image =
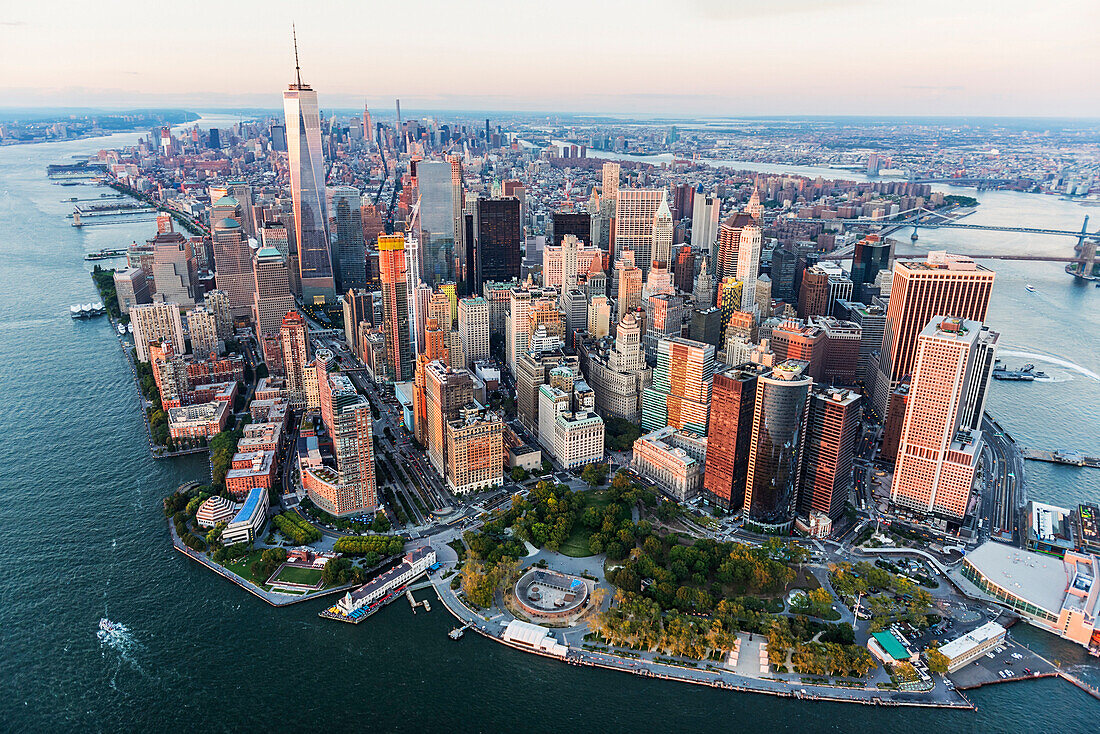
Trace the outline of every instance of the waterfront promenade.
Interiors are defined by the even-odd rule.
[[[691,661],[696,667],[684,660],[682,666],[659,661],[654,653],[607,648],[607,652],[583,648],[587,625],[552,631],[556,638],[570,646],[564,659],[506,641],[502,634],[513,616],[495,607],[483,613],[471,609],[450,586],[450,577],[443,579],[444,572],[457,566],[457,554],[441,540],[433,543],[443,567],[430,578],[440,601],[461,623],[485,637],[523,652],[555,658],[572,665],[598,667],[636,675],[739,691],[810,700],[856,703],[868,705],[933,707],[942,708],[973,709],[973,705],[958,691],[948,688],[941,680],[932,691],[920,693],[861,687],[847,687],[805,683],[800,680],[785,680],[775,677],[753,677],[740,674],[716,661]],[[665,660],[675,659],[661,656]]]

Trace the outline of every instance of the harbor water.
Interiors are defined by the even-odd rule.
[[[909,729],[972,732],[1093,730],[1100,711],[1097,701],[1059,679],[993,686],[971,693],[977,712],[822,704],[727,692],[563,664],[512,650],[472,634],[456,643],[446,637],[455,622],[441,607],[414,616],[406,604],[392,604],[358,627],[317,618],[322,601],[274,609],[173,550],[159,502],[181,482],[206,476],[205,456],[159,461],[150,458],[131,371],[107,319],[72,320],[68,305],[98,300],[84,254],[150,236],[152,224],[70,227],[71,196],[97,196],[105,188],[57,186],[45,177],[45,165],[136,141],[138,133],[107,138],[0,148],[0,467],[0,682],[0,731],[293,730],[354,728],[369,731],[527,731],[543,726],[549,703],[555,727],[600,731],[722,731],[764,724],[769,731],[836,732]],[[992,263],[998,274],[989,321],[1000,331],[1008,364],[1033,362],[1054,381],[994,384],[990,407],[1010,432],[1027,447],[1097,450],[1096,415],[1100,405],[1100,358],[1096,336],[1100,323],[1100,290],[1075,285],[1057,264]],[[974,221],[1077,228],[1085,209],[1050,197],[983,191]],[[922,231],[917,248],[944,247],[967,252],[1062,252],[1073,244],[1060,238]],[[1030,495],[1058,504],[1100,498],[1100,471],[1027,463]],[[1019,626],[1016,634],[1098,685],[1097,667],[1081,648]],[[122,625],[109,634],[98,634],[101,616]]]

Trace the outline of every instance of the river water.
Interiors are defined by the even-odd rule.
[[[645,680],[613,672],[577,668],[519,653],[471,634],[456,644],[445,636],[454,621],[441,606],[414,616],[405,603],[395,603],[358,627],[318,619],[322,601],[276,610],[172,550],[159,500],[183,481],[205,476],[205,456],[156,462],[149,457],[131,371],[106,320],[72,322],[68,305],[98,300],[82,254],[149,236],[152,224],[69,227],[70,196],[97,196],[101,188],[56,186],[45,178],[45,165],[137,141],[135,133],[107,138],[0,148],[0,428],[0,579],[0,731],[126,731],[191,727],[201,731],[354,727],[369,731],[522,731],[549,726],[604,731],[650,731],[672,727],[715,732],[766,725],[770,731],[831,732],[947,728],[957,732],[1092,730],[1100,709],[1095,700],[1058,680],[990,687],[973,693],[977,713],[808,703]],[[1096,449],[1096,412],[1100,404],[1100,356],[1096,347],[1099,289],[1076,287],[1058,266],[994,263],[998,278],[990,320],[1009,350],[1044,356],[1008,357],[1008,362],[1034,361],[1057,382],[995,385],[990,408],[1019,440],[1034,447]],[[1082,208],[1053,199],[988,191],[972,221],[1008,221],[1069,228],[1079,225]],[[1100,498],[1100,471],[1027,464],[1032,496],[1057,503]],[[965,251],[1063,251],[1067,245],[1056,238],[926,232],[918,244],[952,246]],[[1083,650],[1036,631],[1017,628],[1020,636],[1100,683]],[[99,640],[96,623],[104,615],[126,626],[125,633]]]

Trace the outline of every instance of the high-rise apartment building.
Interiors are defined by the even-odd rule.
[[[738,512],[744,503],[747,472],[751,442],[758,377],[769,370],[761,366],[749,363],[740,365],[715,374],[713,381],[708,442],[714,449],[706,453],[704,477],[704,487],[709,501],[729,512]]]
[[[874,408],[879,416],[885,416],[891,393],[903,377],[912,373],[915,364],[917,337],[938,314],[950,314],[960,318],[981,322],[985,320],[995,274],[967,257],[933,250],[924,261],[902,261],[895,264],[874,392]]]
[[[317,94],[310,86],[301,83],[300,73],[284,93],[284,107],[294,221],[302,297],[307,303],[332,302],[336,297],[336,286],[329,239],[325,189],[326,174],[323,155]]]
[[[801,479],[804,446],[806,438],[807,407],[812,380],[804,374],[805,363],[787,360],[758,378],[746,481],[746,527],[757,531],[786,534],[793,524]]]
[[[323,510],[338,517],[373,512],[379,508],[379,502],[375,474],[371,407],[365,398],[359,395],[351,381],[345,374],[327,372],[325,364],[316,365],[321,417],[332,443],[336,467],[334,471],[327,466],[303,468],[302,482],[312,501]]]
[[[689,430],[701,435],[707,435],[708,417],[715,360],[715,347],[678,337],[661,340],[657,346],[657,356],[651,385],[642,391],[642,431],[649,432],[668,425],[678,430]]]
[[[440,476],[446,476],[447,456],[447,431],[449,422],[459,417],[461,408],[473,400],[473,383],[470,373],[464,368],[452,368],[440,361],[430,361],[425,364],[425,395],[426,403],[425,414],[427,425],[427,447],[429,460]]]
[[[172,344],[176,354],[182,354],[186,351],[179,304],[169,302],[138,305],[131,308],[130,317],[133,327],[134,342],[138,361],[149,362],[149,345],[153,342],[167,342]]]
[[[327,208],[330,219],[330,231],[333,242],[336,288],[341,293],[353,288],[364,288],[367,284],[365,261],[365,245],[362,226],[360,190],[351,186],[334,186],[326,190]]]
[[[895,467],[891,496],[895,504],[921,514],[934,514],[958,520],[965,516],[981,450],[982,432],[966,424],[979,425],[989,382],[998,334],[985,329],[979,321],[936,315],[917,336],[915,361]]]
[[[115,287],[121,313],[128,315],[131,308],[137,305],[147,304],[152,302],[149,284],[144,270],[140,268],[127,268],[123,270],[116,270],[113,277]]]
[[[155,294],[153,300],[160,302],[175,302],[185,309],[194,306],[199,293],[196,263],[190,240],[177,232],[157,233],[152,241],[153,251],[153,277]]]
[[[826,333],[821,327],[805,323],[798,319],[787,319],[773,326],[770,337],[771,347],[778,361],[797,360],[805,363],[805,375],[816,381],[824,380],[826,349]]]
[[[280,327],[286,384],[287,399],[292,409],[303,410],[307,404],[307,396],[305,372],[309,360],[307,327],[304,318],[296,311],[291,311],[284,316]]]
[[[603,420],[595,412],[595,394],[578,373],[575,366],[560,365],[550,370],[547,383],[539,386],[538,440],[550,456],[567,469],[575,468],[601,461],[604,455],[605,426]]]
[[[379,235],[378,240],[380,279],[382,283],[383,327],[385,334],[388,372],[396,383],[412,379],[414,366],[410,332],[410,324],[407,271],[404,236],[398,235]]]
[[[186,317],[189,336],[191,341],[192,353],[197,359],[204,359],[217,353],[218,347],[218,340],[216,318],[213,312],[200,305],[188,311]]]
[[[451,491],[458,494],[463,494],[473,491],[481,491],[502,485],[505,460],[504,441],[504,422],[499,414],[488,411],[474,403],[461,408],[457,417],[447,422],[447,465],[446,478]]]
[[[204,306],[215,314],[218,338],[223,340],[232,336],[234,332],[232,311],[228,295],[225,291],[218,289],[207,292],[204,299]]]
[[[417,183],[420,200],[420,236],[422,280],[432,287],[444,282],[455,280],[456,233],[457,227],[455,211],[455,191],[451,163],[438,161],[421,161],[416,168]]]

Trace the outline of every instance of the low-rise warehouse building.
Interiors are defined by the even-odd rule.
[[[938,651],[948,659],[948,672],[954,672],[984,654],[1004,641],[1006,633],[1006,629],[996,622],[988,622],[980,627],[945,644]]]

